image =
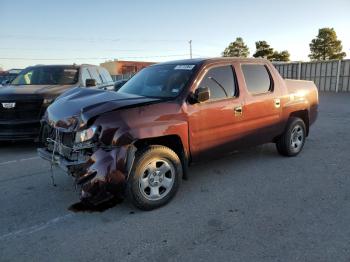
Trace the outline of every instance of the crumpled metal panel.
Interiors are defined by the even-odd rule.
[[[126,163],[127,147],[120,147],[106,152],[104,149],[98,149],[91,157],[89,161],[90,166],[87,169],[86,173],[77,178],[77,183],[82,185],[82,198],[87,200],[93,204],[98,204],[121,194],[125,185],[127,177]]]

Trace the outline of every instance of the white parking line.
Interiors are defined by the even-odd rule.
[[[26,228],[25,228],[8,233],[0,236],[0,240],[4,240],[13,237],[27,235],[43,230],[47,228],[52,225],[56,224],[61,221],[73,216],[75,214],[68,214],[66,215],[57,217],[46,222],[42,223]]]
[[[33,157],[16,160],[13,160],[2,162],[1,161],[0,166],[11,164],[19,162],[21,162],[33,160],[39,159],[41,157],[35,156],[37,157]]]
[[[0,163],[0,165],[5,165],[13,163],[16,163],[18,161],[16,160],[13,160],[9,161]]]
[[[19,162],[26,161],[33,160],[41,158],[39,156],[35,156],[35,157],[26,158],[18,160],[21,161]]]

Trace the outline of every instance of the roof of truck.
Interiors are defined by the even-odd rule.
[[[101,66],[89,64],[50,64],[52,65],[44,64],[36,64],[38,65],[28,66],[29,67],[61,67],[72,68],[89,67],[99,67]]]
[[[206,63],[234,61],[247,62],[267,62],[268,60],[261,58],[246,58],[228,57],[218,57],[214,58],[199,58],[191,59],[177,60],[164,62],[156,64],[157,65],[176,64],[189,64],[196,65]]]

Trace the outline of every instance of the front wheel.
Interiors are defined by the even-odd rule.
[[[177,154],[169,148],[164,146],[150,146],[138,153],[136,155],[132,170],[129,177],[127,187],[127,193],[129,198],[136,207],[145,210],[149,210],[157,208],[168,203],[175,194],[179,186],[182,176],[182,167],[181,162]]]
[[[289,120],[285,131],[277,141],[276,144],[277,149],[280,154],[284,156],[294,156],[298,155],[301,151],[304,145],[306,136],[306,129],[304,121],[302,119],[295,117],[293,117],[289,119]]]

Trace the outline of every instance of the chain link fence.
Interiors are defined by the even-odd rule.
[[[313,62],[275,62],[274,65],[279,72],[283,78],[295,79],[308,80],[314,81],[316,85],[320,91],[337,92],[350,92],[350,59],[346,60],[317,61]]]
[[[350,59],[345,60],[318,61],[310,62],[275,62],[273,63],[276,68],[279,72],[283,78],[291,79],[310,80],[314,82],[320,91],[337,92],[350,92]],[[130,74],[118,75],[112,75],[113,81],[123,80],[127,80],[131,78],[135,73],[128,73]]]
[[[114,82],[115,81],[122,80],[126,80],[130,79],[134,74],[135,76],[135,73],[128,73],[130,74],[115,75],[111,75],[111,76]]]

